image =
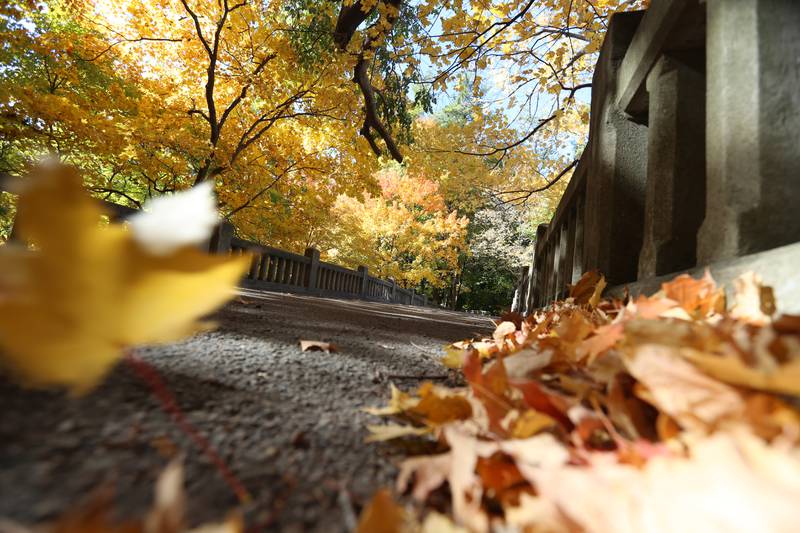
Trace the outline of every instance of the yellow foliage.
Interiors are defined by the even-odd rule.
[[[444,286],[450,273],[457,269],[459,252],[465,248],[467,219],[459,217],[455,211],[447,211],[436,183],[421,176],[410,173],[401,168],[389,167],[377,175],[381,191],[380,197],[365,193],[361,199],[343,195],[338,197],[331,213],[335,217],[336,225],[330,238],[335,245],[327,254],[348,266],[366,265],[373,274],[383,278],[394,277],[401,285],[415,287],[425,280],[433,286]]]
[[[28,181],[28,187],[19,197],[17,225],[21,238],[32,244],[33,248],[9,244],[0,249],[0,357],[22,380],[32,385],[61,385],[81,393],[95,385],[119,358],[125,348],[138,344],[171,341],[198,329],[196,320],[213,310],[233,295],[233,288],[250,263],[247,257],[228,258],[211,256],[191,247],[185,247],[163,256],[152,255],[133,239],[130,231],[120,224],[101,225],[101,208],[84,192],[78,173],[65,167],[38,169]]]

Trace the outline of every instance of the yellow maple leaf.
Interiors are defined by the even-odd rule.
[[[191,246],[183,246],[167,254],[153,254],[134,239],[131,231],[122,224],[100,224],[102,209],[84,191],[80,178],[74,170],[60,166],[37,169],[28,181],[29,185],[19,196],[17,226],[23,240],[33,246],[7,245],[0,250],[0,359],[26,384],[37,386],[66,386],[76,393],[85,392],[97,383],[120,357],[125,348],[133,345],[174,340],[197,330],[197,319],[212,311],[232,296],[235,285],[249,264],[249,257],[230,258],[208,255]]]

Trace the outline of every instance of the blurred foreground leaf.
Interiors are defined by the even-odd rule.
[[[21,239],[33,246],[7,245],[0,250],[0,359],[26,384],[38,386],[59,385],[80,393],[93,387],[120,357],[124,349],[133,345],[174,340],[198,330],[197,319],[210,312],[233,296],[233,289],[250,262],[248,257],[230,258],[210,255],[188,245],[156,254],[146,248],[124,224],[100,224],[102,210],[86,193],[75,171],[64,166],[39,168],[29,179],[29,187],[19,195],[17,226]]]

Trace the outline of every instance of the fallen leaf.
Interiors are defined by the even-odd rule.
[[[493,334],[493,338],[498,345],[502,345],[503,342],[507,336],[512,334],[516,332],[517,328],[514,322],[506,321],[508,322],[501,322],[496,328]]]
[[[393,384],[390,384],[391,397],[388,405],[380,408],[369,407],[362,409],[366,412],[378,416],[387,416],[399,414],[405,412],[414,407],[419,403],[419,399],[413,397],[409,394],[402,391]]]
[[[455,394],[447,394],[443,389],[437,389],[431,382],[426,382],[419,388],[418,393],[421,401],[407,411],[422,418],[427,425],[438,425],[457,420],[463,420],[472,416],[472,409],[470,403],[462,396]]]
[[[367,430],[371,433],[364,442],[381,442],[405,437],[425,435],[431,433],[432,429],[427,427],[404,426],[391,424],[385,425],[367,425]]]
[[[463,366],[466,356],[467,350],[463,348],[459,348],[455,346],[451,345],[446,347],[445,348],[445,355],[440,360],[443,365],[451,369],[458,370]]]
[[[753,272],[747,272],[734,280],[734,303],[729,314],[735,318],[755,324],[762,325],[769,323],[775,311],[775,300],[773,292],[770,287],[763,285],[761,278]]]
[[[469,533],[466,529],[456,526],[449,517],[436,512],[430,512],[426,517],[422,525],[422,533]]]
[[[703,277],[697,280],[686,274],[680,275],[668,282],[662,284],[662,291],[667,298],[678,303],[684,310],[699,317],[705,317],[714,312],[721,312],[724,308],[724,292],[717,287],[708,269],[706,269]]]
[[[529,377],[533,373],[548,366],[552,359],[552,351],[548,350],[541,351],[528,348],[514,353],[504,358],[503,361],[509,379],[523,379]]]
[[[157,481],[155,491],[155,501],[153,507],[148,514],[145,520],[145,531],[149,533],[166,533],[183,531],[185,527],[186,499],[183,489],[183,469],[180,461],[176,461],[170,463],[160,475]]]
[[[472,389],[474,396],[480,400],[484,406],[489,419],[489,428],[498,434],[503,435],[507,432],[500,422],[512,408],[512,405],[505,396],[508,388],[508,381],[502,359],[498,359],[489,365],[487,371],[483,372],[480,360],[476,355],[470,353],[465,363],[463,372]]]
[[[0,247],[0,284],[5,292],[0,307],[0,355],[20,380],[34,386],[64,385],[77,393],[85,392],[94,386],[119,359],[124,349],[133,345],[174,340],[198,330],[197,320],[234,296],[233,289],[249,265],[249,257],[212,256],[188,246],[156,256],[141,246],[126,227],[120,224],[100,225],[101,209],[84,191],[80,178],[74,170],[61,166],[37,169],[28,181],[30,186],[19,196],[16,228],[23,240],[35,244],[33,249],[15,245]]]
[[[595,302],[595,306],[606,284],[604,276],[597,271],[590,271],[583,274],[577,283],[569,288],[569,297],[574,299],[576,304],[588,304],[592,305],[591,302]]]
[[[300,343],[301,351],[322,351],[328,353],[338,352],[336,345],[329,342],[319,341],[301,340]]]
[[[404,509],[396,503],[387,489],[378,490],[360,516],[358,525],[356,529],[356,533],[402,533],[408,530],[408,517]]]
[[[397,490],[402,493],[406,491],[413,475],[414,480],[413,497],[420,502],[424,501],[430,493],[438,488],[446,481],[452,467],[452,454],[448,452],[443,454],[410,458],[405,460],[401,463],[397,480]]]
[[[724,419],[740,421],[745,409],[745,404],[740,394],[733,388],[704,374],[690,363],[682,358],[679,351],[673,348],[657,345],[644,345],[637,348],[633,356],[625,361],[628,371],[641,383],[646,386],[651,397],[657,408],[676,420],[683,428],[706,432]]]
[[[526,483],[525,479],[520,472],[513,459],[502,453],[497,452],[487,457],[479,457],[476,464],[476,472],[479,477],[484,488],[496,494],[521,483]]]
[[[607,284],[605,279],[602,275],[600,279],[597,283],[591,296],[588,301],[588,305],[593,308],[597,307],[600,301],[603,292]]]
[[[689,443],[689,456],[657,455],[640,468],[616,462],[606,454],[592,456],[589,466],[565,466],[560,468],[538,469],[533,474],[540,497],[553,503],[563,513],[562,526],[566,530],[571,523],[586,532],[653,533],[683,531],[768,532],[790,532],[796,530],[798,517],[797,501],[800,497],[800,461],[796,452],[790,453],[779,447],[770,447],[752,435],[738,432],[734,434],[721,433]]]
[[[527,410],[519,415],[513,423],[511,431],[511,437],[517,439],[523,439],[531,437],[544,430],[557,425],[554,419],[542,413],[532,410]]]
[[[795,359],[779,367],[771,372],[749,367],[736,357],[724,357],[705,353],[688,348],[681,351],[683,357],[707,374],[723,382],[764,391],[800,396],[800,359]]]
[[[581,341],[580,345],[576,348],[576,354],[579,359],[586,359],[587,364],[591,364],[596,358],[605,353],[616,345],[624,336],[624,324],[620,323],[612,323],[596,328],[593,335]]]

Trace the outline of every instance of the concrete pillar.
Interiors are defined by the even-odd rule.
[[[522,301],[520,306],[522,314],[529,314],[533,308],[533,304],[532,302],[536,273],[533,260],[527,268],[527,273],[526,284],[524,288]]]
[[[527,267],[520,267],[519,272],[510,310],[513,312],[520,312],[522,308],[522,302],[524,299],[525,290],[524,288],[527,284]]]
[[[545,258],[545,242],[547,234],[548,224],[539,224],[536,230],[536,238],[534,252],[534,261],[536,273],[536,277],[534,289],[534,302],[537,307],[543,305],[546,277],[545,267],[546,263]]]
[[[213,230],[209,245],[209,252],[213,254],[229,254],[231,249],[231,240],[233,237],[235,229],[233,225],[227,221],[223,221]]]
[[[638,278],[643,279],[690,268],[696,265],[697,234],[705,216],[706,181],[705,168],[705,74],[675,58],[665,55],[660,58],[646,79],[649,96],[649,124],[647,184],[644,217],[644,241],[639,259]]]
[[[617,105],[617,81],[620,65],[641,19],[641,13],[618,13],[612,17],[593,78],[591,129],[588,150],[591,158],[586,185],[587,216],[584,227],[585,251],[585,266],[589,269],[597,269],[605,275],[610,286],[637,280],[638,258],[642,243],[647,163],[647,127],[631,121]]]
[[[361,276],[360,292],[360,296],[363,300],[368,298],[369,279],[368,267],[364,266],[359,266],[357,270]]]
[[[305,286],[311,291],[317,290],[317,280],[319,271],[320,253],[316,248],[310,247],[305,250],[304,255],[310,258],[311,261],[307,270],[307,276]]]
[[[559,263],[557,287],[557,293],[556,297],[560,299],[564,293],[568,284],[572,266],[572,250],[573,244],[570,242],[573,237],[573,223],[571,219],[571,213],[567,212],[562,222],[560,231],[559,248]]]
[[[699,238],[698,259],[701,264],[773,248],[800,240],[800,89],[800,2],[796,0],[707,0],[707,214]]]
[[[572,262],[572,270],[570,274],[570,283],[574,284],[579,280],[583,273],[583,259],[584,237],[585,199],[583,194],[577,195],[575,206],[575,225],[574,244]]]

